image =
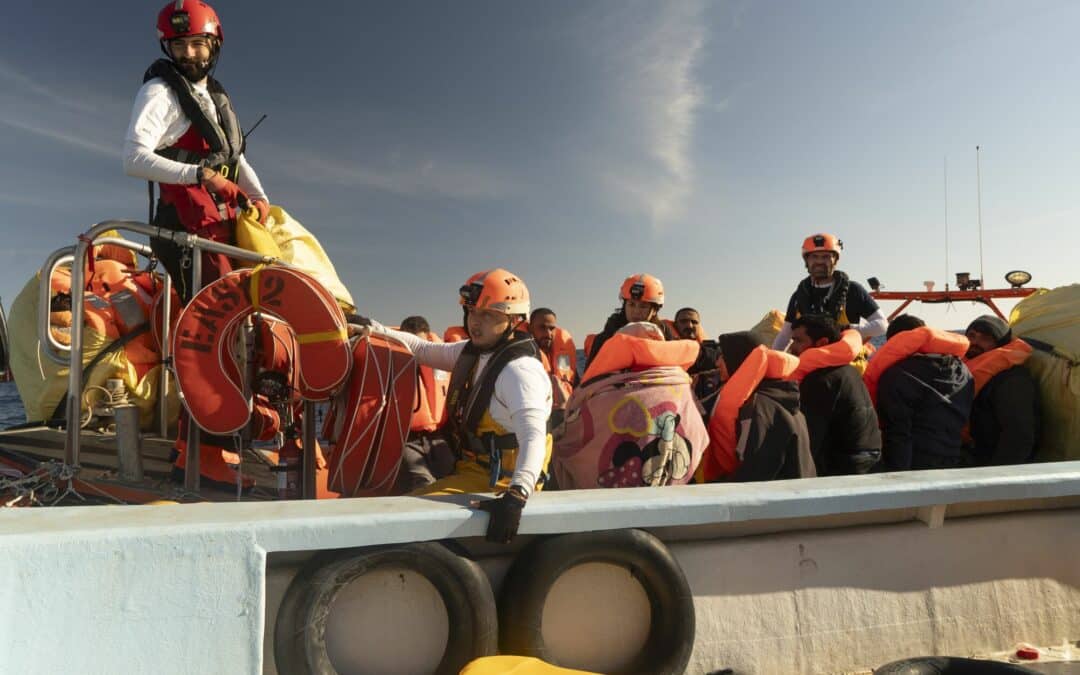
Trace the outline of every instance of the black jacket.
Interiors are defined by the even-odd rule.
[[[877,414],[859,371],[850,364],[818,369],[808,374],[800,383],[800,406],[806,418],[812,452],[819,475],[847,475],[867,472],[879,460],[882,443]]]
[[[1037,440],[1039,417],[1037,387],[1029,371],[1023,366],[1015,366],[997,374],[986,384],[975,398],[970,417],[970,430],[973,442],[972,450],[977,464],[984,465],[999,465],[1023,463],[1032,460]]]
[[[901,361],[883,373],[878,386],[877,410],[883,431],[883,448],[882,469],[888,471],[968,466],[973,463],[970,456],[961,446],[961,432],[970,415],[974,393],[974,381],[966,366],[957,357],[935,354],[916,354]]]
[[[795,382],[774,379],[764,379],[740,410],[736,426],[737,436],[737,451],[742,457],[742,463],[732,476],[733,481],[742,482],[800,478],[816,476],[805,419],[799,408],[799,388]]]

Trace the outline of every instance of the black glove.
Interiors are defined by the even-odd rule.
[[[346,315],[346,322],[349,324],[361,326],[371,326],[372,324],[370,319],[354,312]]]
[[[480,501],[476,503],[476,508],[486,511],[490,514],[485,540],[495,543],[509,543],[517,533],[519,526],[522,512],[527,499],[522,489],[517,486],[512,486],[498,498]]]

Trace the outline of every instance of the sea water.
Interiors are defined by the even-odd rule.
[[[26,421],[23,407],[14,382],[0,382],[0,429],[4,429],[11,426],[23,423]]]

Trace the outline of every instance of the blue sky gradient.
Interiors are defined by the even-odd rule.
[[[420,312],[439,330],[460,318],[455,289],[475,270],[504,266],[526,279],[536,305],[550,305],[578,338],[601,327],[624,276],[643,270],[658,275],[667,288],[666,317],[683,304],[699,307],[709,334],[749,327],[770,307],[782,308],[803,272],[798,251],[803,237],[819,229],[835,232],[848,244],[840,267],[859,280],[875,274],[891,289],[921,288],[923,280],[945,281],[943,162],[947,157],[950,271],[979,272],[974,145],[981,145],[985,271],[995,284],[1010,268],[1030,269],[1037,285],[1056,286],[1076,281],[1075,253],[1080,247],[1077,183],[1080,4],[1065,2],[547,2],[258,3],[245,0],[216,3],[227,36],[218,74],[246,125],[270,115],[250,139],[248,155],[269,195],[319,236],[364,312],[390,324]],[[0,48],[0,225],[6,236],[0,255],[0,295],[7,306],[51,250],[74,242],[77,232],[104,218],[146,218],[145,184],[123,175],[119,149],[144,68],[159,55],[153,27],[159,3],[117,0],[101,11],[83,11],[56,0],[5,6],[6,38]],[[912,309],[935,324],[958,328],[983,310],[966,305]]]

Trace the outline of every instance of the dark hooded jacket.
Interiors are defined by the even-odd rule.
[[[975,398],[970,419],[970,428],[975,462],[980,465],[1000,465],[1024,463],[1032,459],[1036,446],[1039,421],[1038,390],[1031,373],[1022,364],[1000,372],[986,383]]]
[[[859,371],[850,364],[818,369],[806,375],[800,384],[800,406],[806,418],[812,451],[819,475],[846,475],[867,473],[880,459],[882,440],[876,411]]]
[[[970,415],[974,394],[974,381],[966,366],[955,356],[935,354],[916,354],[901,361],[884,372],[879,380],[877,408],[883,431],[883,453],[881,469],[889,471],[959,467],[973,465],[973,459],[961,446],[961,432]]]
[[[742,462],[730,480],[742,482],[813,477],[817,475],[811,453],[806,421],[799,407],[799,387],[795,382],[775,379],[764,379],[740,410],[736,426],[738,437],[737,451],[742,455]]]

